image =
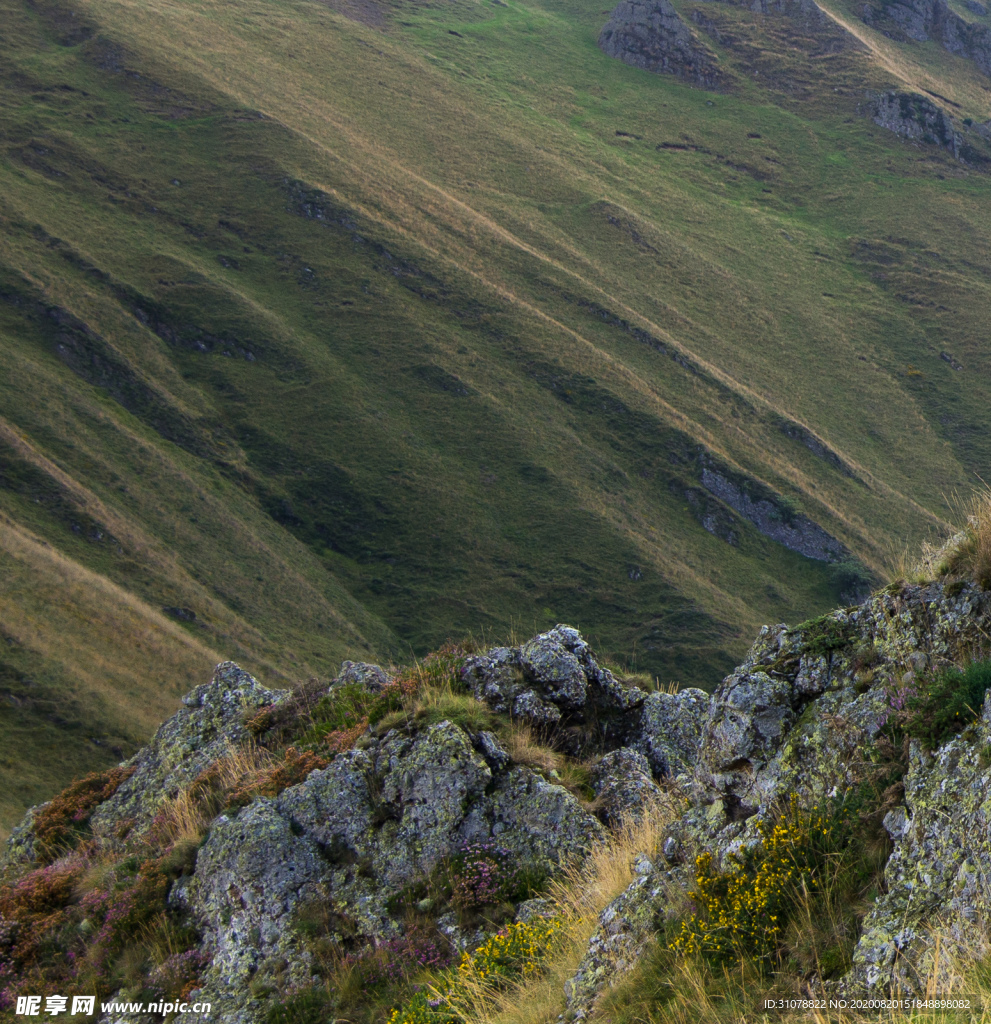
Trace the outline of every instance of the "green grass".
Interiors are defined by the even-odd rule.
[[[757,480],[833,534],[872,572],[944,525],[944,495],[965,490],[991,457],[983,326],[991,259],[981,226],[989,179],[886,134],[856,112],[864,88],[896,84],[883,53],[813,57],[787,25],[718,5],[739,47],[715,47],[736,81],[730,94],[711,95],[607,59],[594,45],[602,8],[582,0],[406,6],[372,29],[307,0],[160,3],[77,0],[73,6],[0,0],[0,527],[83,582],[54,600],[58,580],[23,594],[2,576],[3,626],[56,689],[79,690],[79,721],[116,723],[109,731],[138,742],[219,657],[233,657],[277,686],[331,675],[342,657],[408,660],[467,630],[494,638],[571,621],[612,661],[659,677],[710,686],[737,660],[761,622],[806,619],[836,604],[848,579],[771,541],[701,488],[700,447],[729,472]],[[43,768],[2,817],[86,768],[104,766],[107,753],[66,730],[66,761]],[[900,75],[940,75],[942,95],[974,97],[970,72],[948,57],[906,49]],[[127,629],[108,615],[93,629],[96,577],[133,599]],[[823,459],[804,443],[809,430],[836,454]],[[67,636],[103,659],[100,675]],[[163,686],[162,645],[173,651]]]

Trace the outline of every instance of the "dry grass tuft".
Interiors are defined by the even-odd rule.
[[[210,766],[206,772],[164,804],[156,816],[149,832],[148,842],[165,847],[200,841],[206,833],[209,824],[224,807],[235,792],[243,789],[250,780],[271,769],[275,759],[269,752],[253,744],[232,746]]]
[[[630,822],[593,850],[585,861],[569,868],[551,884],[549,898],[555,903],[562,925],[553,950],[544,962],[544,970],[538,977],[521,980],[498,991],[492,991],[479,980],[472,982],[463,1008],[465,1024],[545,1024],[556,1019],[563,1009],[563,989],[565,981],[572,977],[586,951],[602,910],[634,881],[632,862],[638,853],[654,854],[665,830],[683,811],[684,803],[677,793],[667,792],[652,805],[638,822]]]
[[[984,589],[991,588],[991,488],[985,486],[972,496],[967,508],[967,524],[962,532],[951,539],[939,553],[938,563],[935,567],[937,575],[971,578]]]
[[[531,727],[522,722],[514,721],[504,736],[505,748],[515,762],[547,772],[561,769],[565,760],[564,755],[553,750],[543,743]]]

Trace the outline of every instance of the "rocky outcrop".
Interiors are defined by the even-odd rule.
[[[769,488],[752,480],[735,475],[707,460],[702,461],[701,480],[704,487],[752,523],[764,535],[788,548],[814,560],[832,562],[846,558],[849,554],[842,544],[816,523],[800,512],[794,511]]]
[[[895,0],[882,3],[868,2],[863,5],[862,16],[865,23],[896,39],[918,42],[937,41],[951,53],[973,61],[982,74],[991,75],[991,28],[966,21],[952,10],[945,0]]]
[[[988,132],[986,126],[961,123],[926,97],[913,93],[887,92],[868,96],[870,115],[876,124],[908,140],[940,147],[962,162],[972,164],[987,164],[991,159],[991,150],[988,146]]]
[[[651,934],[653,920],[667,912],[672,887],[684,886],[683,865],[705,850],[725,867],[742,848],[757,848],[762,840],[758,826],[794,797],[800,807],[813,807],[850,791],[878,770],[878,739],[898,700],[931,670],[975,650],[991,624],[991,595],[972,584],[947,587],[937,583],[893,588],[859,605],[790,629],[782,625],[764,628],[744,662],[720,684],[706,704],[688,812],[671,827],[658,852],[668,867],[651,864],[603,914],[584,961],[567,988],[569,1004],[578,1015],[587,1012],[599,991],[628,969]],[[854,953],[852,969],[834,985],[839,992],[858,997],[918,991],[935,966],[937,928],[948,927],[941,937],[943,953],[973,920],[984,920],[991,903],[991,884],[984,867],[991,855],[988,825],[991,815],[991,697],[974,725],[930,753],[914,740],[904,784],[904,804],[891,810],[883,820],[894,847],[885,869],[885,891],[866,916]]]
[[[640,710],[648,696],[643,691],[621,685],[609,670],[598,665],[579,632],[571,627],[560,625],[517,648],[499,647],[469,658],[461,671],[461,678],[477,698],[486,702],[495,711],[508,714],[538,728],[561,727],[595,722],[599,743],[609,750],[619,745],[640,720]]]
[[[474,850],[491,871],[502,863],[548,876],[579,860],[613,828],[646,819],[665,787],[687,808],[656,844],[633,858],[633,883],[602,911],[581,962],[564,989],[572,1020],[588,1017],[601,991],[634,966],[655,936],[659,919],[677,917],[699,853],[724,870],[759,850],[782,807],[819,808],[883,777],[886,796],[875,814],[891,838],[884,888],[867,913],[846,975],[821,980],[832,990],[861,998],[917,990],[934,968],[937,929],[945,947],[991,910],[991,883],[984,868],[991,856],[991,697],[973,722],[931,751],[913,739],[907,763],[878,753],[893,742],[884,730],[906,694],[935,669],[978,649],[991,630],[991,595],[972,583],[893,586],[862,603],[796,626],[764,626],[745,659],[709,696],[698,690],[650,694],[627,686],[598,664],[580,632],[562,624],[517,647],[500,647],[466,658],[459,672],[464,688],[493,710],[529,723],[588,757],[595,803],[584,802],[547,774],[512,760],[512,732],[467,729],[449,720],[418,724],[412,712],[398,728],[370,728],[353,748],[313,761],[275,796],[250,796],[213,819],[191,867],[173,849],[168,905],[185,913],[200,935],[198,991],[222,1024],[257,1024],[267,1012],[266,993],[299,991],[314,985],[315,963],[300,923],[318,912],[328,943],[358,952],[405,940],[411,907],[453,951],[474,950],[491,934],[480,917],[459,918],[452,897],[422,898],[430,879]],[[131,763],[134,773],[91,816],[95,840],[112,852],[149,849],[147,825],[163,802],[247,738],[245,721],[287,698],[225,662]],[[34,863],[31,814],[7,843],[6,869],[20,873]],[[388,681],[380,668],[346,664],[332,687],[350,683],[380,696]],[[524,893],[500,920],[532,920],[554,914],[553,905]],[[462,883],[444,874],[449,893]]]
[[[245,722],[246,712],[277,704],[288,696],[288,691],[275,691],[265,688],[233,662],[225,662],[217,666],[212,682],[197,688],[183,698],[183,708],[159,728],[151,743],[126,763],[136,771],[121,785],[113,797],[97,809],[91,823],[95,833],[107,836],[119,834],[122,823],[128,823],[136,833],[148,827],[162,803],[194,780],[201,772],[231,749],[250,738]]]
[[[599,37],[599,46],[607,54],[617,58],[632,66],[656,73],[671,74],[708,89],[718,89],[723,78],[714,57],[695,38],[691,30],[681,19],[669,0],[622,0],[613,10]]]
[[[628,888],[601,913],[585,954],[575,974],[565,985],[565,995],[571,1020],[585,1020],[597,996],[604,986],[612,984],[635,966],[654,934],[656,916],[672,886],[681,884],[683,880],[676,873],[660,871],[646,854],[640,854],[634,864],[635,879]]]
[[[891,986],[910,991],[919,989],[921,980],[932,975],[936,953],[932,931],[943,924],[950,926],[942,946],[952,948],[954,940],[973,945],[973,926],[985,919],[991,904],[991,886],[986,867],[991,860],[991,773],[987,753],[991,739],[991,701],[986,698],[980,718],[968,736],[952,740],[935,752],[927,753],[917,741],[912,747],[909,771],[905,777],[905,803],[887,814],[884,823],[895,845],[885,871],[886,890],[867,915],[850,974],[844,980],[844,991],[854,994],[868,993]]]
[[[611,825],[620,826],[629,818],[640,818],[648,812],[661,791],[654,781],[648,761],[642,754],[629,748],[621,748],[604,756],[593,768],[593,788],[605,820]]]

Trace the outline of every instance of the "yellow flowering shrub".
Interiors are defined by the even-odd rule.
[[[513,923],[502,929],[471,953],[465,952],[456,968],[443,973],[430,998],[420,991],[402,1007],[394,1009],[387,1024],[457,1024],[460,1018],[451,1007],[467,994],[468,978],[496,987],[503,979],[532,976],[540,971],[542,961],[553,948],[555,938],[563,929],[560,921],[554,919]]]
[[[533,922],[518,922],[500,930],[472,953],[465,952],[457,969],[462,974],[474,974],[478,977],[494,981],[499,978],[521,975],[530,975],[540,970],[540,963],[551,947],[554,937],[561,929],[561,923],[556,920],[542,920]]]
[[[790,910],[801,890],[814,891],[830,854],[834,849],[844,817],[821,809],[802,811],[794,794],[786,810],[777,821],[760,824],[761,848],[750,855],[732,855],[733,866],[726,871],[715,868],[711,854],[703,853],[696,860],[695,889],[688,894],[695,903],[695,910],[681,925],[679,933],[670,946],[672,950],[701,955],[713,961],[735,961],[744,957],[768,959],[776,952]]]

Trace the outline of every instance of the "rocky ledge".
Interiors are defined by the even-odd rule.
[[[900,585],[799,627],[765,626],[743,663],[713,691],[646,692],[600,665],[578,631],[562,625],[519,646],[446,655],[439,676],[427,662],[417,679],[347,662],[337,680],[307,696],[267,689],[235,665],[225,662],[114,778],[32,810],[10,838],[2,864],[7,888],[0,890],[0,963],[8,999],[33,979],[24,937],[42,882],[71,878],[45,908],[72,923],[72,943],[85,935],[90,960],[109,957],[129,893],[155,893],[163,914],[184,922],[187,995],[213,1004],[213,1020],[243,1024],[266,1019],[276,999],[320,985],[318,941],[359,958],[369,950],[404,950],[413,932],[427,931],[452,954],[473,949],[507,923],[554,915],[553,904],[533,898],[540,883],[582,860],[621,823],[648,812],[661,789],[677,793],[687,810],[635,864],[633,884],[603,911],[584,957],[562,993],[572,1020],[588,1016],[601,992],[634,966],[662,919],[677,912],[671,893],[689,888],[700,857],[727,870],[761,847],[783,808],[845,807],[850,794],[870,792],[886,835],[884,882],[861,920],[851,959],[820,983],[853,996],[912,990],[931,972],[937,927],[961,929],[987,912],[991,887],[983,867],[991,856],[991,701],[975,709],[964,724],[928,739],[892,732],[892,724],[924,680],[981,647],[988,633],[991,596],[973,583]],[[115,888],[74,898],[95,863],[115,863]],[[225,764],[254,756],[239,790],[223,783]],[[565,762],[590,766],[578,783],[557,770]],[[182,826],[181,809],[200,808],[201,827]],[[285,760],[258,759],[267,742]],[[430,684],[450,703],[424,701]],[[293,731],[295,746],[270,742]],[[77,836],[57,829],[70,819]]]

